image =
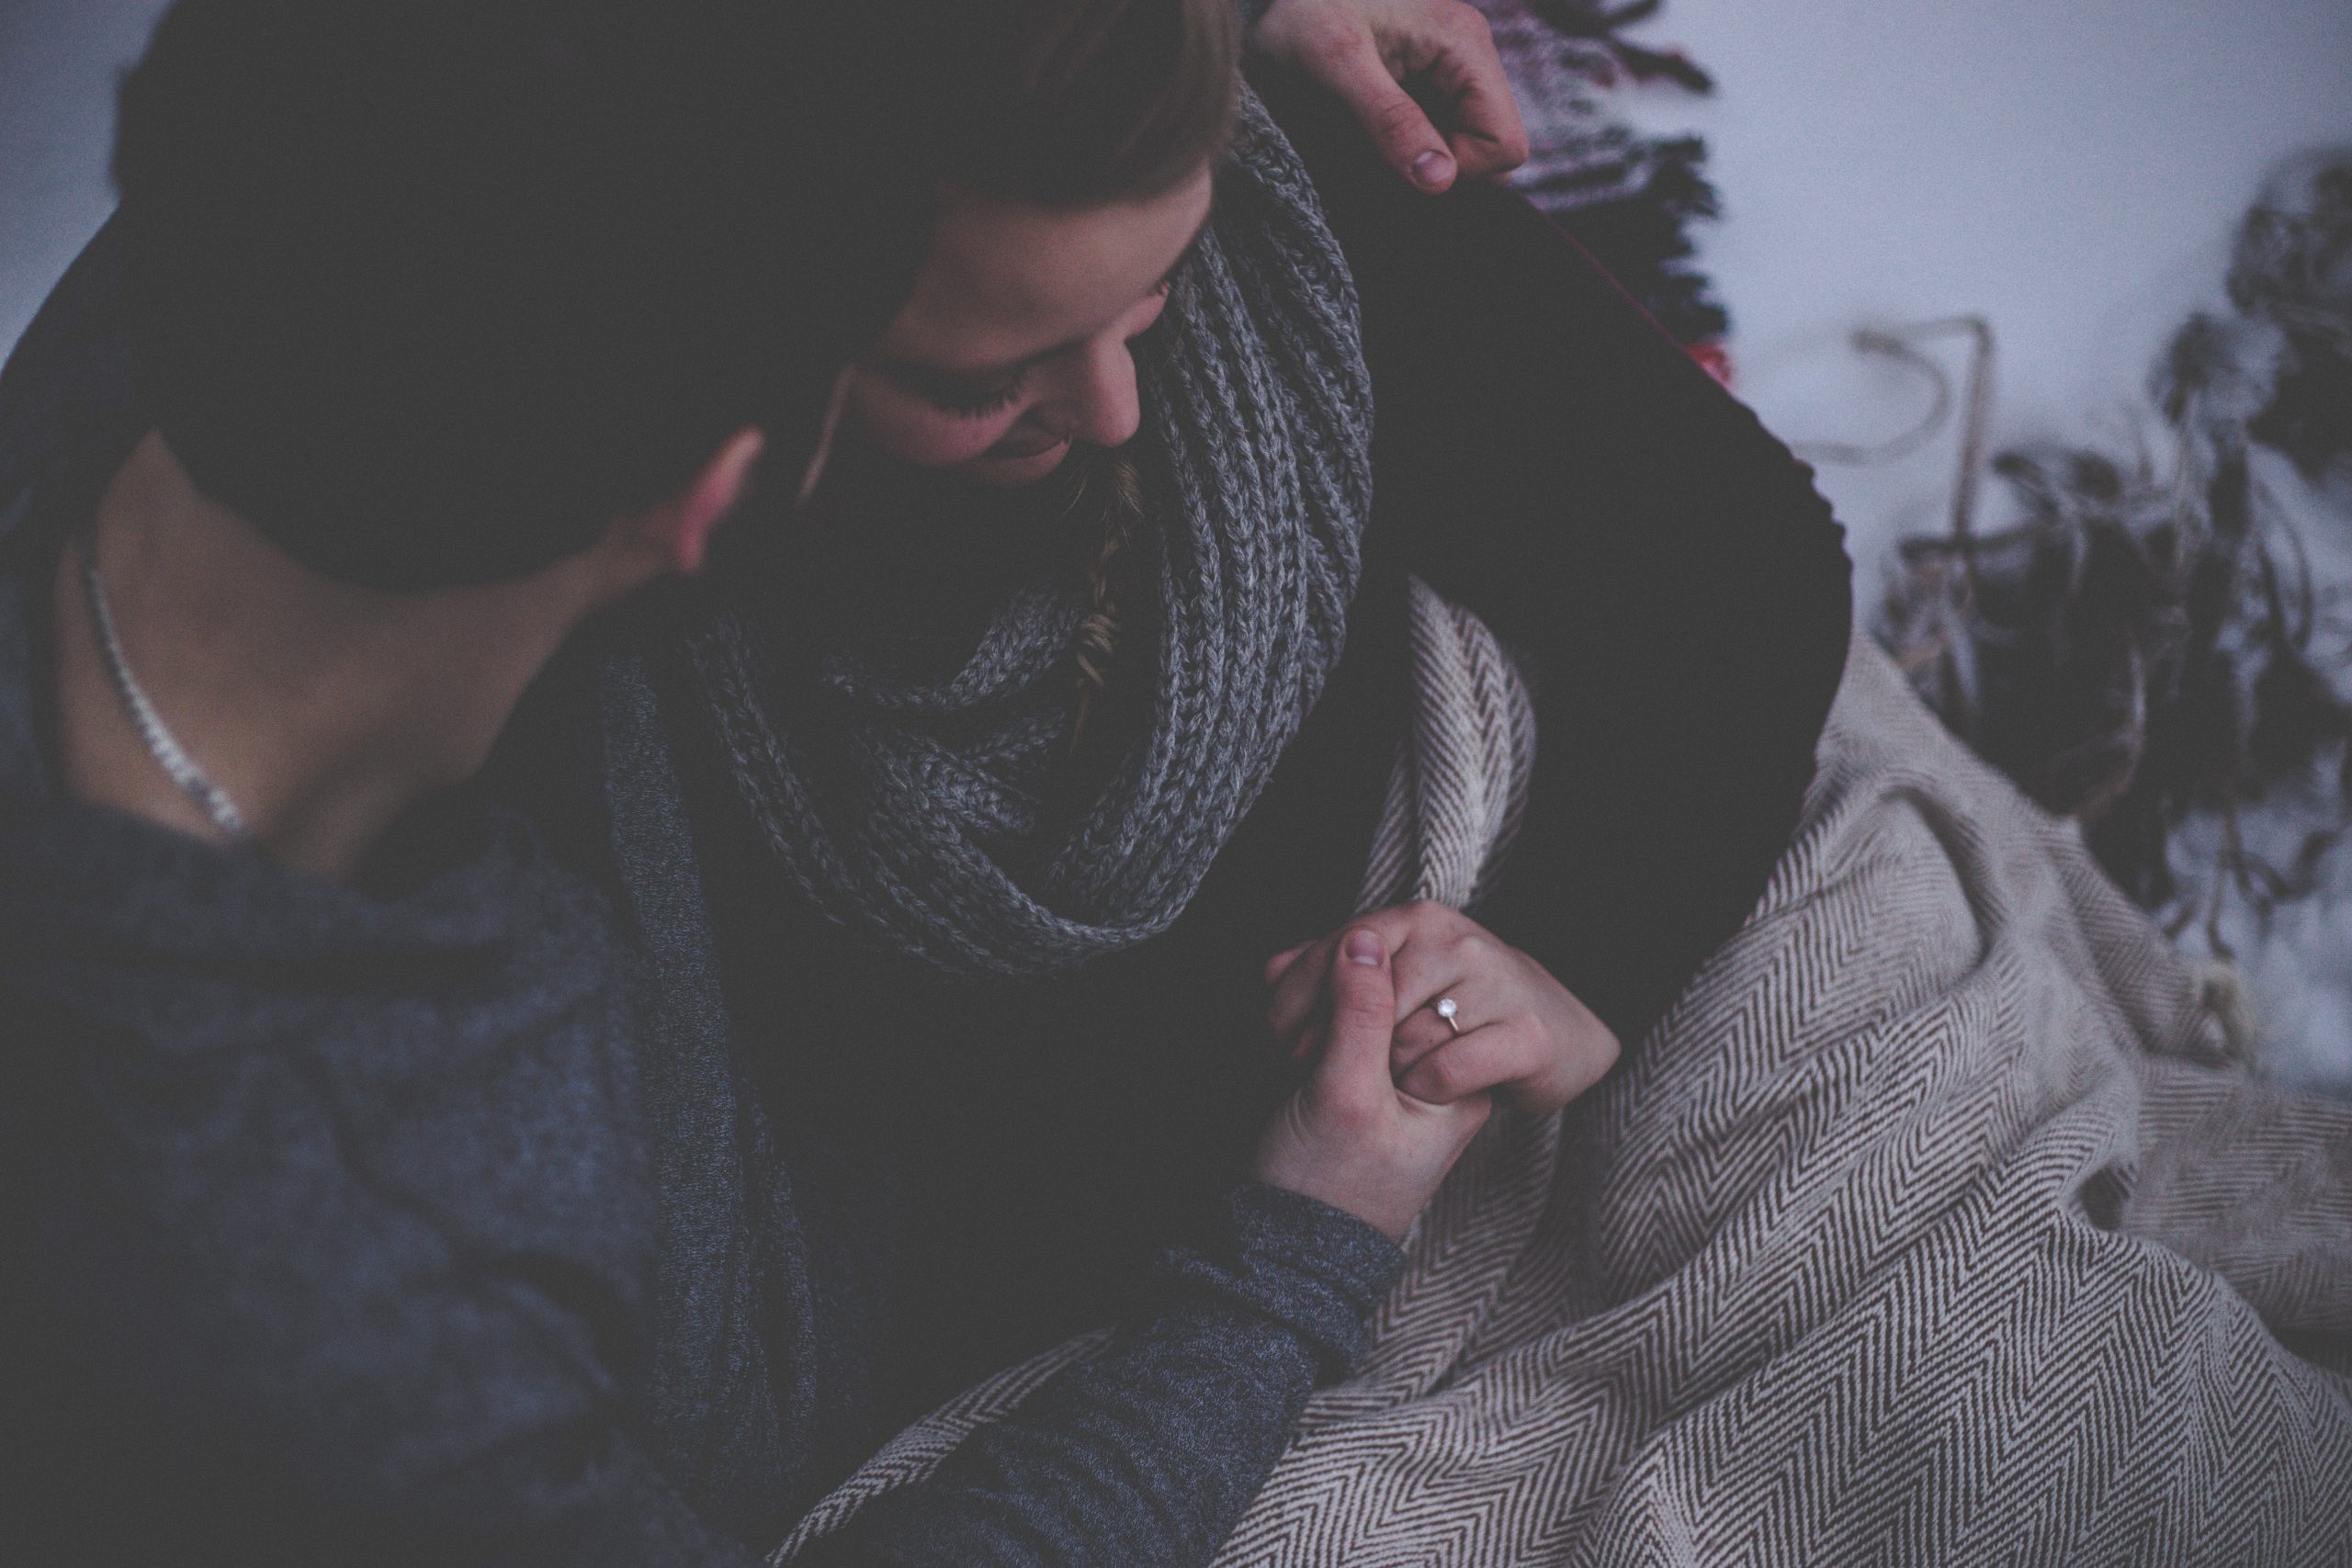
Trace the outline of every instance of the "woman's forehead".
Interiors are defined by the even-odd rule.
[[[1155,289],[1198,234],[1208,215],[1212,185],[1206,173],[1148,201],[1062,211],[952,194],[944,204],[930,255],[911,296],[882,340],[881,350],[890,357],[953,373],[1000,369],[1100,333]]]

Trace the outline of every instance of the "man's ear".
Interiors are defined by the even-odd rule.
[[[701,570],[712,535],[742,497],[766,441],[763,434],[755,427],[745,427],[728,438],[685,489],[626,523],[640,547],[657,556],[662,575],[693,575]]]

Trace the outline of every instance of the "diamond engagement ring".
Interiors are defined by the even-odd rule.
[[[1458,1004],[1452,997],[1438,998],[1432,1005],[1436,1015],[1444,1021],[1454,1036],[1459,1036],[1464,1031],[1457,1021]]]

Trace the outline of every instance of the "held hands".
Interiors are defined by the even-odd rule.
[[[1368,130],[1388,164],[1418,188],[1434,195],[1451,187],[1458,175],[1497,178],[1527,160],[1528,137],[1484,15],[1464,0],[1274,0],[1250,36],[1250,47],[1271,61],[1305,72],[1345,102]]]
[[[1356,926],[1324,943],[1317,981],[1328,997],[1328,1027],[1310,1077],[1274,1115],[1261,1136],[1251,1172],[1259,1180],[1296,1192],[1352,1214],[1399,1240],[1491,1112],[1490,1097],[1474,1092],[1442,1104],[1420,1100],[1397,1089],[1390,1065],[1397,993],[1385,943],[1377,930]]]
[[[1446,906],[1423,903],[1391,908],[1353,922],[1341,932],[1287,951],[1269,962],[1265,976],[1273,988],[1268,1017],[1275,1036],[1303,1060],[1314,1050],[1329,1007],[1324,977],[1342,937],[1360,930],[1374,931],[1393,955],[1394,988],[1391,1070],[1398,1089],[1415,1100],[1442,1105],[1491,1093],[1512,1109],[1539,1114],[1559,1110],[1601,1078],[1621,1054],[1615,1034],[1535,960],[1503,942],[1476,922]],[[1450,998],[1457,1006],[1452,1025],[1437,1014],[1435,1004]]]
[[[1385,909],[1269,961],[1270,1024],[1299,1060],[1313,1060],[1312,1076],[1268,1124],[1252,1170],[1258,1179],[1346,1210],[1398,1239],[1431,1198],[1498,1100],[1532,1112],[1555,1111],[1599,1080],[1620,1055],[1614,1033],[1538,964],[1454,910],[1430,903]],[[1444,997],[1456,1001],[1455,1030],[1431,1010]]]

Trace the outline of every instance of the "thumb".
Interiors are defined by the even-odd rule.
[[[1396,172],[1423,191],[1434,194],[1449,188],[1457,172],[1456,159],[1430,119],[1389,71],[1370,35],[1359,33],[1345,47],[1314,58],[1310,69],[1357,115],[1384,157]]]
[[[1328,980],[1331,1014],[1321,1066],[1324,1073],[1344,1079],[1370,1081],[1374,1076],[1382,1088],[1390,1086],[1389,1065],[1394,1032],[1395,985],[1385,944],[1379,932],[1364,927],[1348,932]]]

